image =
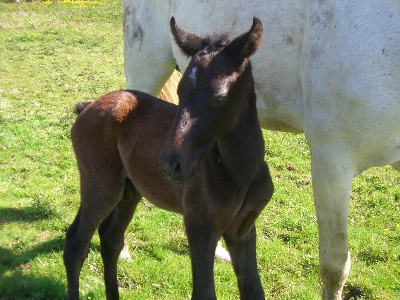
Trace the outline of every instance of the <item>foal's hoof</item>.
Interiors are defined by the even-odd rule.
[[[220,242],[218,242],[215,252],[215,256],[219,259],[223,261],[230,262],[231,262],[231,260],[229,252],[222,246]]]

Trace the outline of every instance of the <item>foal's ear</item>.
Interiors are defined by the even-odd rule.
[[[261,43],[263,31],[262,23],[258,18],[254,17],[253,20],[253,24],[250,30],[234,39],[227,47],[228,51],[235,55],[239,56],[240,59],[248,58],[254,54],[258,49]]]
[[[178,27],[173,16],[170,20],[170,25],[171,31],[174,37],[177,44],[184,53],[189,56],[194,56],[198,52],[206,47],[209,43],[209,41],[200,37],[196,35],[185,31]]]

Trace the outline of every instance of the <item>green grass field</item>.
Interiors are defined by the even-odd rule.
[[[122,14],[121,1],[106,0],[98,2],[81,1],[33,3],[0,3],[0,299],[66,299],[66,280],[62,257],[65,232],[76,214],[79,203],[79,178],[69,136],[69,132],[74,119],[73,107],[77,102],[93,100],[107,92],[124,87],[122,36]],[[319,299],[321,287],[318,275],[318,238],[313,203],[308,149],[304,136],[265,131],[266,149],[265,156],[270,166],[276,189],[275,194],[257,222],[259,267],[267,299]],[[353,185],[349,223],[350,244],[353,266],[345,290],[352,299],[400,299],[400,175],[389,168],[369,170],[356,179]],[[191,290],[190,261],[181,217],[155,208],[143,201],[125,235],[133,261],[120,261],[119,267],[121,299],[189,299]],[[80,286],[82,299],[105,299],[98,235],[92,241],[88,259],[83,267]],[[219,299],[238,299],[236,280],[229,264],[216,260],[215,279]]]

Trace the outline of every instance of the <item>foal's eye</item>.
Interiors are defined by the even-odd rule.
[[[225,102],[226,98],[225,96],[216,96],[214,97],[213,97],[211,102],[212,106],[217,106],[221,105]]]

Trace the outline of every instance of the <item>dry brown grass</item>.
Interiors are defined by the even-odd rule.
[[[167,101],[171,103],[178,104],[179,98],[178,100],[177,91],[177,87],[182,74],[176,70],[175,70],[170,77],[163,87],[159,95],[160,98]]]

